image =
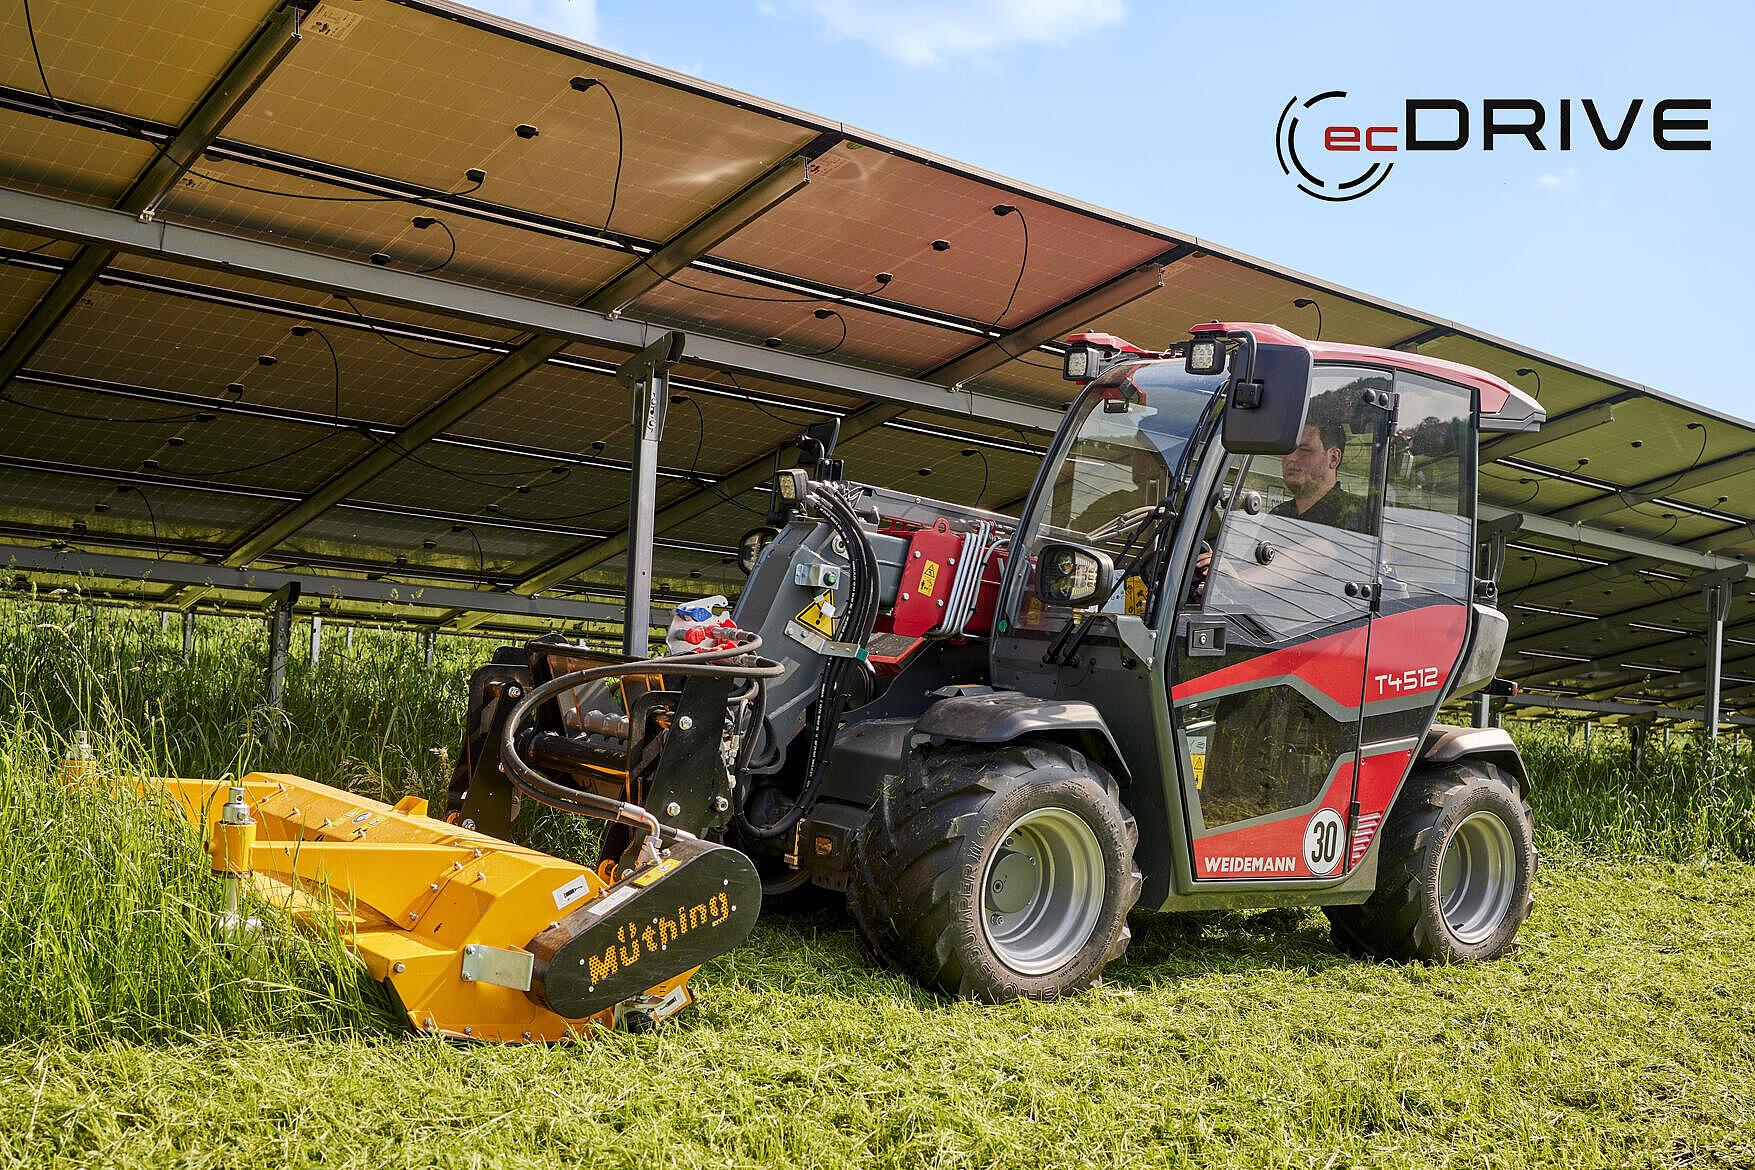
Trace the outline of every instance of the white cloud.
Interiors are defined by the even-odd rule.
[[[1559,171],[1541,174],[1535,180],[1536,189],[1552,191],[1575,184],[1577,175],[1576,168],[1569,166]]]
[[[980,58],[996,50],[1022,44],[1053,44],[1081,37],[1122,20],[1127,13],[1123,0],[942,0],[938,4],[918,0],[884,3],[873,0],[794,0],[794,5],[817,16],[832,37],[864,42],[903,64],[915,67],[939,65],[956,58]]]
[[[599,44],[599,24],[596,0],[472,0],[477,6],[517,22],[589,43]]]

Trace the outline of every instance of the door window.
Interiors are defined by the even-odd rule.
[[[1209,609],[1230,613],[1269,639],[1291,639],[1356,613],[1358,606],[1346,587],[1370,580],[1377,555],[1375,449],[1381,411],[1364,403],[1365,390],[1389,390],[1389,376],[1377,373],[1317,371],[1309,417],[1297,450],[1282,457],[1251,458],[1226,507],[1227,517],[1214,558],[1206,600]]]
[[[1390,446],[1383,523],[1383,599],[1385,611],[1438,599],[1468,601],[1472,593],[1474,469],[1475,444],[1471,433],[1472,401],[1468,390],[1405,372],[1397,375],[1398,420]]]

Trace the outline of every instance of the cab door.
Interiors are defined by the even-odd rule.
[[[1446,692],[1468,637],[1474,589],[1474,517],[1476,496],[1477,448],[1473,393],[1465,388],[1413,372],[1396,372],[1396,418],[1389,444],[1382,514],[1378,596],[1375,601],[1366,674],[1360,756],[1349,837],[1348,867],[1361,861],[1383,821]]]
[[[1309,416],[1299,453],[1236,459],[1216,504],[1222,516],[1205,571],[1177,624],[1171,699],[1195,881],[1314,880],[1337,879],[1348,867],[1349,816],[1358,761],[1373,607],[1380,574],[1379,530],[1393,399],[1390,373],[1369,368],[1317,367]]]

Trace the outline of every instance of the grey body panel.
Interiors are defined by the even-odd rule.
[[[733,612],[738,626],[762,637],[762,655],[786,665],[786,675],[768,682],[763,734],[752,757],[750,771],[755,774],[772,773],[784,764],[787,747],[805,725],[809,706],[815,698],[824,665],[824,657],[786,634],[786,626],[821,591],[795,583],[795,567],[815,563],[833,566],[844,581],[849,568],[849,557],[834,550],[833,531],[827,523],[794,517],[761,553]],[[846,589],[835,590],[837,600],[845,600]]]
[[[1480,411],[1479,429],[1483,432],[1525,432],[1538,430],[1547,419],[1546,409],[1535,398],[1512,386],[1510,395],[1504,405],[1496,412]]]
[[[1508,631],[1508,618],[1495,607],[1475,603],[1472,607],[1472,615],[1466,648],[1456,668],[1448,698],[1455,698],[1474,692],[1492,680],[1499,667]]]

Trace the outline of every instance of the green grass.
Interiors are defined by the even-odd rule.
[[[295,656],[287,693],[291,735],[274,751],[242,727],[260,726],[258,628],[214,622],[192,664],[152,616],[16,603],[0,606],[0,937],[12,979],[0,999],[0,1164],[26,1166],[526,1166],[1546,1165],[1755,1166],[1755,856],[1749,759],[1705,765],[1690,747],[1654,754],[1639,781],[1628,780],[1624,747],[1601,736],[1587,756],[1557,732],[1527,735],[1544,856],[1536,910],[1513,956],[1492,965],[1439,969],[1350,961],[1334,951],[1318,914],[1275,912],[1151,919],[1099,989],[1065,1002],[992,1007],[936,998],[864,965],[841,917],[772,918],[696,982],[700,1004],[658,1034],[549,1049],[460,1046],[397,1032],[337,941],[272,929],[252,946],[227,944],[213,926],[219,895],[194,836],[142,804],[99,802],[65,792],[52,776],[66,729],[91,726],[106,762],[205,775],[269,764],[387,796],[441,789],[462,708],[462,682],[486,645],[447,640],[430,670],[408,634],[358,635],[352,661],[333,643],[315,677]]]
[[[1634,855],[1684,859],[1728,857],[1755,862],[1755,763],[1747,748],[1733,755],[1730,742],[1722,742],[1715,762],[1693,738],[1679,739],[1668,749],[1651,739],[1637,777],[1629,769],[1629,749],[1623,735],[1601,735],[1587,746],[1580,735],[1533,725],[1517,734],[1525,761],[1535,779],[1531,799],[1543,841],[1571,845],[1608,855]]]

